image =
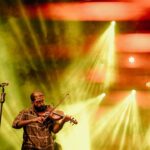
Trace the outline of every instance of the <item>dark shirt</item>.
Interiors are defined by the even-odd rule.
[[[54,122],[55,121],[51,120],[46,124],[39,123],[37,122],[31,123],[23,127],[24,132],[23,135],[23,139],[22,150],[54,150],[54,142],[52,136],[52,128],[54,124]],[[17,125],[20,120],[27,120],[32,119],[38,116],[32,107],[21,111],[15,119],[12,126],[15,128],[19,128],[18,127]]]

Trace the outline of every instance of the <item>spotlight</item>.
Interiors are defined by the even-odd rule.
[[[115,26],[116,22],[114,21],[112,21],[111,24],[113,26]]]
[[[104,97],[107,95],[104,93],[103,92],[101,96]]]
[[[135,62],[135,58],[132,56],[130,57],[129,57],[128,61],[133,64]]]
[[[99,99],[103,99],[106,95],[107,94],[103,93],[98,96],[96,97]]]
[[[134,95],[136,94],[136,90],[133,89],[132,92],[133,96]]]
[[[149,89],[150,87],[150,81],[148,82],[146,82],[146,85]]]

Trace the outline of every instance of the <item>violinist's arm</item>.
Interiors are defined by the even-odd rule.
[[[32,119],[26,120],[19,120],[18,122],[14,123],[13,124],[13,128],[14,128],[18,129],[31,123],[37,122],[42,123],[44,119],[44,117],[37,117]]]
[[[52,131],[55,133],[59,132],[59,131],[63,128],[64,124],[70,120],[70,117],[68,116],[64,116],[62,119],[55,123]]]
[[[13,128],[20,129],[22,127],[34,122],[41,122],[45,119],[42,117],[38,117],[31,119],[26,119],[25,115],[26,117],[25,113],[26,115],[26,111],[23,110],[23,112],[22,110],[14,120],[12,126]]]

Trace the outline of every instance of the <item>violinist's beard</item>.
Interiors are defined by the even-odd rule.
[[[45,105],[43,105],[39,107],[38,106],[34,106],[35,110],[38,112],[44,112],[46,110],[47,106]]]

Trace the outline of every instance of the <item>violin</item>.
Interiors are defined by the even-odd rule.
[[[54,110],[54,108],[47,108],[46,111],[42,112],[37,115],[42,116],[43,116],[45,121],[49,118],[55,121],[59,120],[65,117],[66,116],[67,116],[67,118],[70,122],[71,123],[74,125],[74,124],[78,124],[77,120],[73,117],[72,116],[65,115],[63,111],[59,110]]]
[[[44,116],[45,120],[44,118],[45,122],[47,122],[45,121],[49,118],[55,121],[58,120],[59,120],[65,117],[66,116],[67,116],[67,119],[73,124],[78,124],[77,120],[76,119],[72,117],[67,115],[64,115],[64,112],[59,110],[56,110],[56,107],[60,105],[69,95],[69,93],[67,93],[63,99],[61,99],[59,103],[54,107],[49,106],[45,105],[43,107],[43,112],[38,113],[39,116]]]
[[[66,116],[63,111],[58,110],[54,110],[56,111],[53,111],[51,117],[53,118],[51,119],[58,120],[64,118]],[[70,123],[74,124],[78,124],[77,120],[73,117],[71,116],[67,116],[70,122]]]

